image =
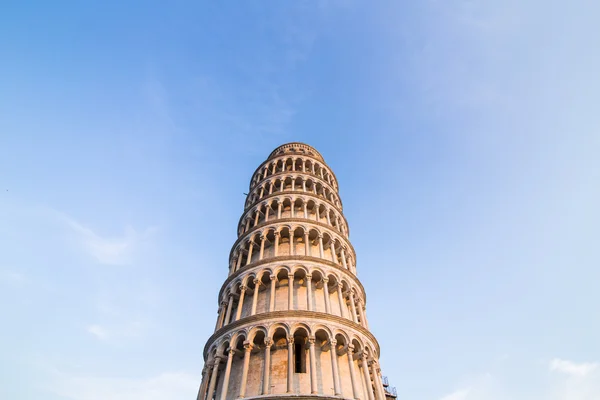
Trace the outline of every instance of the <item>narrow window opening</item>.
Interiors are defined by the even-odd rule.
[[[304,352],[301,343],[295,343],[294,348],[295,373],[305,373],[306,371],[304,363]]]

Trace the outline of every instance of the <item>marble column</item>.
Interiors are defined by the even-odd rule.
[[[307,307],[308,311],[313,311],[312,296],[312,277],[311,273],[306,275],[307,293]]]
[[[211,400],[213,397],[215,391],[217,378],[218,370],[219,365],[221,358],[220,356],[216,356],[214,360],[212,373],[209,388],[207,395],[207,400]]]
[[[271,312],[273,312],[275,308],[275,299],[276,283],[276,279],[277,279],[275,275],[270,275],[271,285],[270,295],[269,310]]]
[[[270,373],[271,367],[270,368],[271,348],[273,341],[270,339],[265,339],[265,361],[263,379],[263,383],[262,394],[265,395],[269,394],[270,377]]]
[[[235,349],[231,348],[228,352],[228,356],[227,361],[224,378],[222,387],[220,399],[224,400],[226,399],[229,382],[231,371],[231,369],[233,358],[235,354]]]
[[[292,310],[293,308],[293,291],[294,279],[294,275],[292,274],[288,274],[288,310]]]
[[[288,337],[287,341],[288,353],[287,379],[287,393],[292,393],[293,389],[293,382],[294,364],[293,351],[294,341],[294,337]]]
[[[317,379],[316,362],[315,341],[314,337],[308,337],[309,344],[310,364],[310,374],[311,390],[311,394],[318,394]]]
[[[329,279],[325,277],[324,279],[323,277],[323,283],[324,299],[325,309],[326,313],[331,313],[330,297],[329,294],[328,283]]]
[[[252,343],[245,341],[244,344],[245,353],[244,355],[242,375],[240,385],[240,389],[239,398],[244,398],[245,396],[246,386],[248,378],[248,374],[249,366],[251,351],[253,347]]]
[[[245,293],[247,289],[247,287],[243,285],[241,286],[240,287],[240,294],[236,315],[236,321],[240,319],[241,317],[243,307],[243,303],[245,298]]]
[[[336,346],[337,342],[334,338],[329,341],[331,357],[332,371],[334,387],[334,394],[337,396],[341,395],[341,388],[339,372],[337,356],[337,351]]]
[[[260,280],[258,279],[254,279],[253,283],[255,284],[253,296],[253,300],[251,312],[251,315],[255,315],[256,313],[257,304],[258,298],[258,294],[260,287]]]
[[[361,364],[363,372],[365,382],[367,386],[366,388],[367,392],[368,400],[374,400],[373,387],[370,377],[367,356],[364,352],[361,356]]]
[[[354,363],[353,358],[353,353],[354,347],[350,345],[349,345],[347,349],[347,354],[349,365],[351,379],[354,399],[360,400],[360,390],[358,387],[358,381],[356,376]]]

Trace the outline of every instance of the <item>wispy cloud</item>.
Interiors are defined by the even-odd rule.
[[[103,341],[127,338],[134,338],[142,336],[146,330],[147,324],[139,318],[122,322],[117,321],[112,323],[112,325],[100,324],[94,324],[87,326],[86,331],[98,339]]]
[[[470,388],[464,388],[466,389],[461,389],[444,396],[439,400],[466,400],[471,390]]]
[[[108,338],[108,333],[102,326],[98,325],[91,325],[87,327],[87,331],[91,334],[97,337],[98,339],[103,340],[107,338]]]
[[[183,372],[164,372],[155,376],[142,378],[114,378],[108,377],[86,376],[65,373],[61,371],[54,371],[54,379],[48,390],[53,393],[68,399],[85,400],[165,400],[193,398],[196,394],[199,384],[199,375]]]
[[[26,276],[18,272],[8,269],[2,269],[0,272],[0,283],[4,283],[13,286],[20,286],[27,282]]]
[[[126,226],[122,235],[111,237],[105,237],[98,234],[88,227],[68,216],[62,214],[65,222],[77,236],[78,242],[86,252],[100,264],[113,265],[127,265],[134,262],[136,253],[144,242],[148,241],[157,229],[153,227],[140,232],[130,226]]]
[[[551,371],[554,371],[564,373],[568,375],[584,377],[597,370],[599,365],[598,363],[576,363],[572,361],[555,358],[550,363],[549,367]]]

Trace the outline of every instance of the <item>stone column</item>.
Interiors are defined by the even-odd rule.
[[[238,303],[238,306],[236,314],[236,321],[240,319],[243,307],[243,304],[245,296],[245,291],[246,293],[247,287],[243,285],[241,286],[240,287],[240,295]]]
[[[259,260],[262,260],[264,255],[264,246],[266,237],[263,235],[261,235],[260,238],[261,242],[260,245]]]
[[[271,284],[270,297],[269,307],[269,311],[272,312],[274,311],[275,301],[276,280],[276,275],[270,275]]]
[[[278,204],[278,214],[277,218],[280,219],[281,219],[282,209],[283,205],[280,201]]]
[[[385,400],[385,396],[383,392],[383,387],[382,383],[379,379],[378,369],[377,366],[377,362],[374,360],[372,360],[371,365],[371,371],[373,376],[373,380],[375,388],[375,392],[378,400]]]
[[[224,378],[222,387],[220,399],[224,400],[226,399],[230,376],[232,363],[235,352],[235,351],[236,350],[231,348],[228,352],[228,356],[227,361]]]
[[[220,356],[216,356],[214,360],[212,373],[209,388],[207,395],[207,400],[211,400],[215,391],[216,383],[217,379],[218,369],[221,358]]]
[[[245,394],[248,375],[249,364],[250,360],[250,354],[253,347],[252,343],[245,341],[244,344],[245,353],[244,355],[243,368],[241,380],[240,385],[240,393],[238,398],[244,398]]]
[[[230,323],[230,320],[233,303],[233,295],[230,294],[228,301],[227,310],[224,322],[224,325],[226,325]]]
[[[342,293],[341,283],[339,282],[338,281],[337,288],[338,296],[340,307],[341,316],[345,318],[347,318],[347,309],[345,300]]]
[[[305,250],[305,255],[307,256],[311,256],[311,253],[309,239],[309,232],[305,230],[304,234]]]
[[[238,255],[238,258],[235,270],[237,271],[240,268],[243,254],[242,255],[242,251],[240,251]]]
[[[323,239],[323,235],[321,234],[320,233],[318,237],[319,239],[319,247],[320,257],[323,258],[324,258],[324,254]]]
[[[315,344],[315,337],[308,337],[309,344],[310,362],[310,372],[311,390],[311,394],[318,394],[317,379],[316,363]]]
[[[263,383],[262,394],[265,395],[269,394],[270,374],[270,360],[271,352],[270,352],[273,341],[270,339],[265,339],[265,362],[263,379]]]
[[[366,314],[366,304],[362,304],[363,310],[363,316],[365,325],[365,328],[369,329],[369,325],[368,320]]]
[[[202,374],[202,379],[197,398],[197,400],[205,400],[207,387],[208,385],[208,379],[209,379],[207,375],[208,370],[209,370],[206,365],[203,367]]]
[[[294,338],[292,337],[288,337],[288,358],[287,381],[287,393],[292,393],[293,389],[293,381],[294,363],[293,352]]]
[[[288,287],[289,285],[288,292],[288,310],[292,310],[293,308],[293,293],[294,275],[292,274],[288,274]]]
[[[354,348],[352,345],[348,345],[347,353],[349,364],[350,373],[352,385],[354,398],[355,399],[359,400],[360,398],[360,390],[358,387],[358,381],[355,372],[355,368],[353,360],[353,352]]]
[[[306,179],[302,179],[302,187],[304,192],[306,192]]]
[[[291,185],[291,190],[294,191],[295,189],[295,179],[293,176],[291,179],[292,187]]]
[[[304,218],[307,219],[308,219],[308,214],[307,203],[305,202],[304,201],[303,206]]]
[[[269,214],[271,209],[271,203],[269,203],[266,208],[265,213],[265,222],[268,222],[269,218]]]
[[[348,268],[346,260],[345,252],[343,247],[342,245],[341,252],[342,264],[345,269],[349,269]]]
[[[331,222],[329,211],[329,209],[326,213],[326,216],[328,224],[329,225],[331,226],[332,225]]]
[[[222,302],[221,305],[221,309],[219,321],[219,328],[223,327],[224,323],[226,307],[227,307],[227,303],[226,302]]]
[[[289,231],[289,238],[290,254],[291,256],[295,255],[295,249],[294,236],[294,232],[295,228],[293,226]]]
[[[219,329],[220,327],[221,319],[222,309],[222,305],[219,305],[218,312],[218,316],[217,321],[215,325],[215,331]]]
[[[256,212],[256,214],[254,222],[254,226],[257,226],[259,222],[260,215],[260,211],[257,207]],[[262,190],[261,192],[261,198],[262,196]]]
[[[319,210],[320,206],[317,204],[315,204],[316,221],[319,222],[320,222],[320,214]],[[316,192],[315,193],[316,195]]]
[[[254,243],[253,240],[250,240],[249,245],[248,255],[246,265],[249,265],[251,262],[253,246]]]
[[[274,232],[275,239],[274,244],[274,257],[278,256],[279,237],[280,236],[279,232]]]
[[[356,309],[354,297],[354,294],[352,290],[350,290],[349,293],[349,301],[350,303],[353,320],[354,322],[358,323],[358,319]]]
[[[273,193],[274,185],[276,183],[272,182],[271,182],[269,190],[269,194],[272,194]]]
[[[367,392],[368,400],[374,400],[373,390],[372,389],[372,385],[369,373],[367,357],[365,353],[363,353],[361,357],[361,363],[364,377],[367,388],[366,387]]]
[[[336,264],[338,264],[338,261],[335,248],[335,243],[333,239],[332,239],[330,243],[330,249],[332,256],[332,261]]]
[[[280,191],[283,191],[284,189],[284,180],[282,177],[280,187]]]
[[[330,297],[329,294],[328,283],[329,279],[326,277],[324,278],[323,279],[323,283],[324,299],[325,309],[326,313],[331,313]]]
[[[363,310],[363,308],[362,299],[359,298],[357,302],[358,302],[357,308],[358,306],[358,313],[360,318],[360,322],[363,327],[367,328],[366,323],[365,316]]]
[[[307,273],[306,277],[307,289],[307,307],[308,311],[313,311],[312,298],[312,275]]]
[[[337,396],[341,395],[341,388],[339,372],[337,358],[337,352],[336,345],[337,343],[335,339],[330,339],[329,343],[330,345],[331,359],[334,388],[334,394]]]
[[[255,285],[254,290],[253,296],[253,300],[251,312],[251,315],[255,315],[256,313],[257,304],[259,288],[260,288],[260,280],[258,279],[254,279],[253,281]]]

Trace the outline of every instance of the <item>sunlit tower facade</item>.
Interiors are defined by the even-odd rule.
[[[366,313],[366,293],[356,274],[356,255],[349,238],[349,226],[344,216],[336,177],[319,152],[304,143],[288,143],[276,148],[252,175],[244,209],[237,227],[238,237],[230,252],[228,276],[220,289],[218,315],[214,333],[204,347],[204,365],[198,400],[230,400],[243,398],[328,397],[341,399],[383,400],[394,396],[381,376],[379,362],[379,344],[369,329]]]

